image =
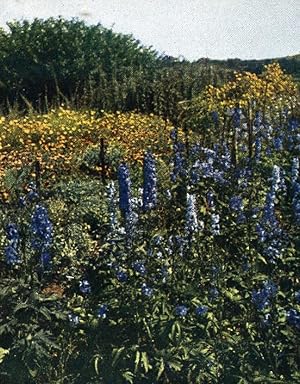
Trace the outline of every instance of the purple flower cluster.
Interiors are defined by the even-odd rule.
[[[153,294],[153,288],[149,287],[146,283],[143,283],[142,286],[141,291],[142,289],[142,293],[144,296],[151,297]]]
[[[217,213],[215,211],[214,197],[212,193],[213,192],[208,192],[207,197],[207,202],[209,207],[211,211],[211,231],[213,235],[219,235],[220,233],[220,215]]]
[[[108,186],[107,190],[108,198],[108,208],[109,216],[110,228],[112,232],[114,232],[118,226],[118,222],[116,206],[116,192],[115,185],[113,181],[111,181]]]
[[[131,183],[129,171],[128,166],[123,163],[119,165],[118,171],[119,193],[119,206],[121,211],[125,216],[125,217],[131,214],[132,210],[131,191]]]
[[[176,182],[178,177],[184,177],[186,174],[186,163],[184,155],[184,144],[180,142],[174,142],[173,145],[173,154],[174,152],[173,159],[173,169],[171,173],[171,180],[172,182]]]
[[[188,193],[187,194],[187,203],[185,219],[185,230],[187,234],[191,234],[194,232],[198,231],[200,228],[200,224],[198,221],[197,215],[196,200],[196,196],[192,194]]]
[[[263,310],[268,306],[270,305],[270,300],[276,295],[277,289],[276,285],[272,282],[267,280],[264,284],[263,288],[257,290],[253,290],[252,295],[252,301],[255,306],[259,311]]]
[[[300,329],[300,312],[299,312],[294,309],[290,309],[286,314],[287,320],[290,325],[296,327],[298,329]]]
[[[6,228],[7,238],[9,241],[9,245],[5,247],[5,253],[6,263],[10,265],[14,265],[19,263],[22,261],[21,260],[18,253],[18,248],[19,238],[20,238],[17,226],[13,223],[9,223]]]
[[[144,157],[144,169],[143,198],[143,208],[145,211],[154,208],[157,202],[157,185],[156,168],[155,161],[153,155],[149,152],[147,152]]]
[[[107,317],[108,307],[106,304],[101,304],[103,305],[100,305],[97,311],[97,317],[100,318],[105,319]]]
[[[256,228],[258,235],[259,241],[266,243],[264,246],[263,252],[268,258],[271,262],[275,262],[277,258],[281,255],[283,247],[283,232],[276,217],[275,210],[275,205],[276,193],[280,190],[281,186],[281,177],[280,168],[275,165],[273,169],[271,189],[267,194],[265,204],[263,210],[263,216],[261,222],[257,224]]]
[[[85,279],[81,280],[83,281],[80,281],[79,285],[79,289],[81,293],[86,294],[90,294],[91,292],[91,287],[89,281]]]
[[[50,265],[51,259],[49,251],[49,247],[51,246],[53,238],[53,227],[48,215],[48,212],[46,208],[39,204],[37,204],[33,213],[31,223],[31,229],[33,236],[32,247],[37,250],[41,252],[40,259],[41,263],[44,268]]]
[[[188,309],[185,305],[177,305],[175,309],[175,315],[179,317],[185,317],[187,315]]]
[[[291,185],[292,199],[292,203],[293,213],[295,218],[296,224],[300,225],[300,190],[299,173],[299,160],[298,158],[294,158],[292,162],[291,175]]]
[[[135,271],[136,272],[143,276],[147,273],[146,267],[145,267],[144,263],[140,261],[137,261],[133,263],[133,268]]]

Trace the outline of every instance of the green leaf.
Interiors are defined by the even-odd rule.
[[[133,382],[134,374],[132,372],[128,371],[127,371],[122,374],[122,375],[125,380],[131,384],[135,383]]]
[[[181,371],[182,367],[182,364],[180,362],[176,361],[172,361],[168,362],[169,366],[173,369],[178,372]]]
[[[163,373],[165,368],[165,366],[163,358],[160,359],[160,364],[158,372],[156,379],[156,380],[160,380],[159,379]]]
[[[98,354],[95,358],[94,363],[94,367],[95,371],[97,374],[98,376],[99,374],[99,365],[100,359],[101,359],[99,355]]]
[[[126,347],[120,347],[122,348],[117,349],[119,348],[114,348],[112,354],[113,359],[112,364],[112,366],[115,366],[121,355],[125,348]]]
[[[5,349],[0,347],[0,364],[2,363],[5,357],[9,352],[9,349]]]
[[[138,369],[138,366],[140,362],[141,355],[140,351],[136,351],[135,364],[135,368],[134,372],[136,373]]]
[[[148,355],[147,357],[147,352],[142,352],[141,360],[143,364],[145,372],[147,373],[149,370],[150,369],[152,368],[150,364],[149,365]]]

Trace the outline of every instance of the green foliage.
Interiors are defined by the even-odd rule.
[[[178,118],[177,102],[190,98],[201,91],[205,85],[212,83],[216,85],[221,84],[230,77],[230,71],[205,63],[191,63],[159,55],[154,50],[143,46],[130,35],[118,34],[100,25],[87,26],[84,22],[76,19],[69,20],[51,18],[46,20],[36,19],[32,22],[24,21],[16,21],[8,23],[9,31],[1,30],[0,39],[0,96],[4,110],[13,112],[18,106],[28,111],[36,110],[47,111],[53,106],[58,106],[62,102],[73,107],[102,109],[108,111],[130,111],[135,110],[148,113],[153,112],[173,120]]]

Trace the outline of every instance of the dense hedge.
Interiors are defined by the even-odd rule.
[[[63,101],[68,102],[77,107],[89,107],[113,111],[120,110],[124,111],[133,110],[144,112],[154,112],[170,118],[177,114],[177,102],[189,98],[198,93],[209,83],[222,83],[229,75],[227,70],[216,71],[215,67],[207,63],[195,64],[160,55],[151,48],[144,47],[130,35],[117,34],[99,24],[89,26],[77,19],[69,20],[50,18],[46,20],[35,19],[33,22],[19,21],[8,23],[9,31],[0,30],[0,102],[5,109],[15,103],[22,107],[33,108],[45,111],[47,107],[59,104]]]

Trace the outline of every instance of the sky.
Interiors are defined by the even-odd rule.
[[[202,57],[217,59],[235,58],[248,59],[276,58],[300,53],[300,0],[0,0],[0,26],[5,28],[8,21],[25,19],[30,20],[36,17],[43,18],[62,16],[67,19],[74,17],[85,20],[89,24],[96,24],[101,23],[104,27],[111,28],[116,32],[131,34],[145,46],[151,46],[160,53],[176,57],[183,57],[189,60],[196,60]]]

